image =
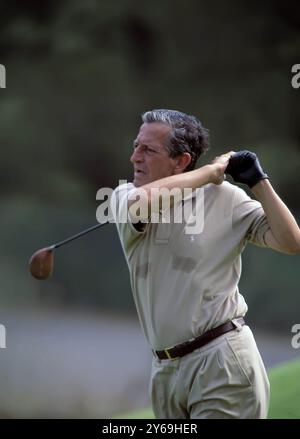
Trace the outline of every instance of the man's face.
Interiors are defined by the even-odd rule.
[[[134,143],[134,151],[130,159],[134,167],[134,177],[133,184],[137,187],[144,185],[151,182],[174,174],[174,172],[176,165],[176,160],[170,157],[169,157],[166,145],[170,134],[171,128],[169,125],[159,122],[155,122],[151,123],[145,123],[141,125],[138,135]]]

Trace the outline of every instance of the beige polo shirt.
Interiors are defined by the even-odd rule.
[[[259,246],[266,247],[264,236],[269,227],[266,216],[260,203],[252,199],[241,188],[224,181],[221,185],[208,184],[202,188],[203,228],[202,233],[186,234],[186,222],[156,223],[147,223],[143,231],[138,231],[130,221],[122,224],[115,215],[116,223],[123,250],[128,264],[133,295],[141,325],[148,341],[153,349],[160,350],[191,339],[214,327],[234,318],[245,315],[247,308],[244,298],[239,292],[238,285],[241,274],[241,254],[248,241]],[[112,199],[123,214],[127,212],[127,200],[130,193],[136,189],[132,182],[118,186],[115,190]],[[192,197],[186,197],[183,203],[192,203],[196,200]],[[174,205],[175,214],[179,204]]]

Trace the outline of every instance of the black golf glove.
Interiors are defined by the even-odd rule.
[[[261,180],[270,178],[263,170],[255,153],[245,150],[236,153],[231,156],[227,167],[224,173],[231,175],[235,182],[243,183],[247,185],[251,188],[255,185]]]

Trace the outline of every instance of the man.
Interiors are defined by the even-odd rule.
[[[300,232],[295,219],[276,193],[261,167],[255,154],[245,151],[236,154],[232,151],[218,157],[210,164],[194,169],[197,159],[208,149],[208,132],[195,117],[174,110],[153,110],[143,114],[141,127],[135,141],[131,161],[134,167],[134,183],[120,185],[114,192],[114,200],[118,208],[116,221],[121,243],[129,266],[131,284],[139,318],[146,337],[153,351],[153,358],[150,389],[153,411],[157,418],[267,418],[269,399],[269,384],[266,372],[251,331],[244,321],[247,306],[238,288],[241,271],[241,254],[248,241],[262,247],[269,247],[281,252],[292,254],[300,251]],[[174,220],[180,206],[188,207],[191,213],[201,196],[203,225],[199,233],[188,234],[184,218],[180,223]],[[173,214],[171,222],[151,222],[152,217],[164,217],[161,189],[178,189],[182,195],[181,200],[172,199],[169,209]],[[252,199],[240,188],[223,180],[226,167],[235,180],[249,185],[257,201]],[[119,214],[128,214],[128,222],[120,221]],[[141,199],[148,209],[135,208]],[[186,187],[193,190],[192,195],[184,196]]]

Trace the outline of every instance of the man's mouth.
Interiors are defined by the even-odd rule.
[[[139,169],[135,169],[134,171],[134,175],[140,175],[145,174],[145,172]]]

